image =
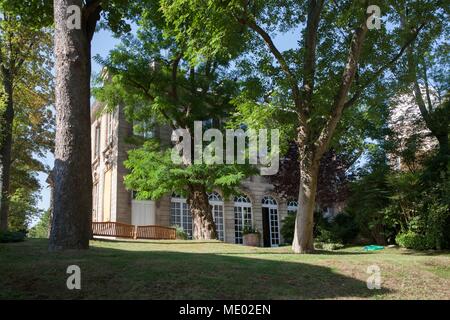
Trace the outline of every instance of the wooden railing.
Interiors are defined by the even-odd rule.
[[[144,226],[137,226],[116,222],[93,222],[92,225],[93,231],[93,235],[96,236],[116,237],[123,238],[142,239],[165,240],[176,240],[176,229],[168,227],[152,225]]]
[[[116,222],[93,222],[93,235],[102,236],[120,237],[125,238],[134,238],[135,232],[135,226]]]
[[[160,239],[175,240],[176,238],[176,229],[167,227],[153,225],[149,225],[147,226],[137,226],[136,229],[136,238],[141,239]]]

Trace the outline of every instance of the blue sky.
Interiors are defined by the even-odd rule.
[[[101,30],[95,34],[92,43],[92,57],[96,56],[97,54],[103,57],[107,56],[110,50],[114,48],[120,41],[112,36],[112,34],[106,30]],[[274,41],[278,48],[282,51],[297,47],[297,42],[299,38],[299,31],[293,31],[292,33],[288,33],[275,37]],[[38,176],[40,183],[42,187],[41,196],[42,197],[38,205],[39,209],[48,210],[50,203],[50,190],[46,182],[47,175],[41,172]],[[99,73],[102,67],[92,60],[92,70],[93,74]],[[51,167],[53,167],[54,158],[52,154],[48,154],[44,161]]]

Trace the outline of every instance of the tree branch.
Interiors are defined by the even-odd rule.
[[[346,65],[344,69],[340,86],[334,100],[332,108],[332,112],[327,122],[321,131],[315,145],[316,152],[315,156],[319,159],[325,151],[330,142],[337,125],[342,116],[345,104],[345,100],[354,79],[357,69],[357,65],[359,60],[363,45],[368,29],[366,23],[367,19],[371,15],[366,15],[363,22],[360,25],[355,31],[352,38],[349,52]]]
[[[352,106],[360,97],[363,91],[371,84],[376,81],[381,74],[399,60],[402,56],[407,48],[414,42],[418,35],[425,25],[427,23],[422,23],[416,30],[413,34],[405,43],[401,48],[397,54],[387,63],[378,69],[363,85],[358,88],[353,95],[345,104],[345,108]]]
[[[311,105],[313,91],[314,89],[314,85],[316,62],[317,33],[320,20],[320,16],[323,6],[324,0],[315,1],[317,0],[310,0],[308,4],[308,13],[305,44],[305,49],[303,69],[303,100],[307,109],[309,109]]]
[[[293,92],[294,100],[296,107],[298,112],[301,111],[301,107],[300,92],[297,80],[283,56],[279,50],[278,50],[269,34],[264,30],[253,20],[247,17],[245,18],[238,18],[239,23],[243,25],[247,25],[251,29],[257,33],[265,42],[268,48],[279,64],[280,64],[281,68],[288,78],[291,84],[291,88]]]

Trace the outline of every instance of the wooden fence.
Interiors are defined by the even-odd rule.
[[[93,235],[97,236],[116,237],[121,238],[143,239],[164,240],[176,240],[176,229],[168,227],[152,225],[146,226],[137,226],[116,222],[92,222]]]
[[[167,227],[151,225],[147,225],[149,226],[137,226],[136,229],[136,238],[139,239],[167,239],[172,240],[176,239],[176,229]]]

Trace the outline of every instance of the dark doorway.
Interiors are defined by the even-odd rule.
[[[269,247],[271,246],[270,239],[270,227],[269,212],[269,208],[265,207],[262,207],[263,228],[263,246],[265,247]]]

